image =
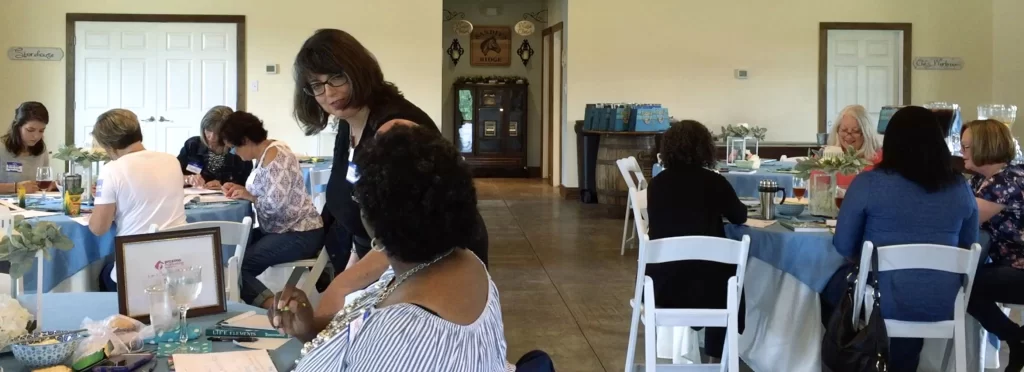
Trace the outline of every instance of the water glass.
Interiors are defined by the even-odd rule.
[[[164,283],[166,279],[163,275],[154,275],[149,278],[145,291],[149,299],[150,319],[150,323],[154,328],[158,335],[170,330],[175,327],[174,309],[175,305],[173,305],[168,292]]]
[[[187,344],[188,339],[187,312],[192,302],[196,300],[201,292],[202,288],[202,271],[200,266],[189,266],[172,268],[164,270],[166,292],[171,301],[178,307],[179,315],[179,339],[180,345],[176,352],[179,353],[189,353],[194,352]]]

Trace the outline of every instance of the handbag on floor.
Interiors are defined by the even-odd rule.
[[[889,358],[889,340],[880,308],[878,279],[878,265],[877,250],[872,255],[871,279],[875,290],[872,310],[866,324],[861,325],[854,322],[854,301],[860,301],[864,299],[854,299],[856,280],[851,278],[855,278],[859,269],[854,269],[847,278],[847,289],[836,309],[832,313],[827,324],[821,346],[822,365],[835,372],[886,372]],[[862,314],[856,314],[857,321],[863,319]]]

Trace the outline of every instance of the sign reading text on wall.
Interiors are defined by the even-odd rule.
[[[478,66],[509,66],[511,63],[511,28],[506,26],[478,26],[473,29],[470,39],[470,57],[471,65]]]
[[[914,68],[920,70],[962,70],[964,66],[964,62],[962,58],[956,57],[916,57],[913,62]]]
[[[10,47],[7,54],[9,59],[14,60],[39,61],[59,61],[63,59],[64,53],[62,49],[58,48],[34,47]]]

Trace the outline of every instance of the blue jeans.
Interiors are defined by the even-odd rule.
[[[324,234],[323,227],[309,231],[280,233],[265,233],[258,229],[253,229],[243,258],[240,272],[240,296],[243,301],[254,306],[261,306],[268,298],[272,298],[273,294],[257,277],[267,269],[274,265],[300,260],[315,258],[323,246]]]

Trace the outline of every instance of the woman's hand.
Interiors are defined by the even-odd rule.
[[[386,132],[392,128],[397,125],[416,126],[417,124],[411,121],[403,119],[393,119],[381,125],[377,131],[377,134],[381,134]]]
[[[221,189],[222,187],[221,183],[217,180],[211,180],[213,181],[206,182],[204,186],[204,188],[208,189],[213,190]]]
[[[22,182],[18,182],[16,185],[16,191],[18,187],[19,188],[24,188],[24,189],[26,193],[34,193],[39,191],[38,184],[34,181],[24,181]]]
[[[251,202],[255,203],[255,197],[244,188],[242,187],[235,187],[228,191],[224,192],[226,197],[233,199],[240,199],[247,200]]]
[[[237,188],[243,187],[239,185],[234,183],[228,182],[221,186],[221,191],[226,195],[233,190]]]
[[[198,188],[203,187],[206,183],[202,176],[193,174],[195,175],[190,175],[185,177],[185,182],[192,187]]]
[[[275,305],[274,311],[268,312],[268,316],[272,325],[281,332],[298,338],[303,341],[308,341],[312,339],[318,331],[314,325],[314,316],[313,309],[307,296],[303,291],[295,288],[287,289],[275,297],[280,299]]]

